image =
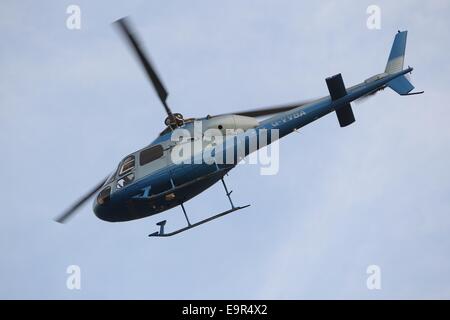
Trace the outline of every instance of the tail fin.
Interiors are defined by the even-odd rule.
[[[385,73],[390,74],[394,74],[403,71],[405,53],[407,38],[407,31],[400,32],[399,30],[395,37],[386,67]],[[409,95],[414,88],[414,87],[405,75],[401,75],[387,83],[387,86],[396,92],[401,95]]]
[[[403,69],[405,52],[407,39],[407,31],[400,32],[400,31],[396,34],[385,70],[386,73],[391,74],[404,70]]]

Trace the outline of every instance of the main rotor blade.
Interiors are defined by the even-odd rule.
[[[144,68],[147,75],[159,97],[169,117],[173,119],[173,115],[171,111],[166,102],[167,97],[168,93],[165,88],[150,61],[139,42],[129,23],[127,18],[121,18],[114,23],[121,31],[124,37],[127,39],[129,44],[132,48],[140,62]]]
[[[309,101],[304,101],[291,103],[282,105],[267,107],[242,111],[233,112],[225,114],[219,114],[222,115],[232,114],[251,117],[258,117],[270,115],[279,113],[291,110],[298,107],[305,105],[313,101],[314,100],[307,100]]]
[[[78,209],[87,201],[94,195],[95,195],[100,188],[104,185],[108,178],[109,177],[106,177],[91,190],[87,193],[69,208],[56,218],[55,217],[55,221],[61,223],[65,223],[67,219],[71,217],[76,211]]]

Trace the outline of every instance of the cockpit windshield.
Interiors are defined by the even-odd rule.
[[[135,177],[134,168],[135,170],[135,157],[134,155],[130,155],[123,160],[119,166],[118,171],[118,180],[116,184],[116,189],[120,189],[134,181]]]
[[[124,159],[120,168],[119,175],[120,176],[122,176],[130,172],[134,169],[135,165],[135,159],[134,155],[131,155]]]

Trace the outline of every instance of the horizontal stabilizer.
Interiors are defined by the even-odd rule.
[[[414,87],[408,80],[404,75],[402,75],[388,82],[387,86],[401,95],[405,95],[412,91]]]
[[[343,97],[348,94],[347,93],[343,80],[341,73],[333,76],[326,79],[326,81],[331,98],[333,101]]]
[[[331,98],[334,101],[339,99],[347,95],[347,92],[341,74],[337,74],[337,75],[327,78],[326,81]],[[341,127],[345,127],[356,121],[355,120],[354,115],[350,103],[345,103],[347,104],[341,105],[336,107],[336,113],[339,123]]]
[[[355,118],[351,107],[349,103],[345,105],[336,110],[337,117],[340,125],[341,127],[345,127],[355,122]]]

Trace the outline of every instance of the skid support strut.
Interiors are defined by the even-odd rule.
[[[239,206],[235,206],[232,201],[231,196],[232,191],[228,191],[228,189],[223,178],[221,180],[225,190],[226,195],[231,205],[231,209],[222,212],[200,221],[192,224],[189,219],[183,203],[179,203],[181,207],[187,223],[187,226],[171,232],[165,233],[164,229],[165,223],[166,225],[166,220],[157,223],[158,226],[160,226],[160,230],[149,235],[149,237],[167,237],[175,235],[193,228],[216,219],[226,215],[233,212],[249,207],[251,205]]]

